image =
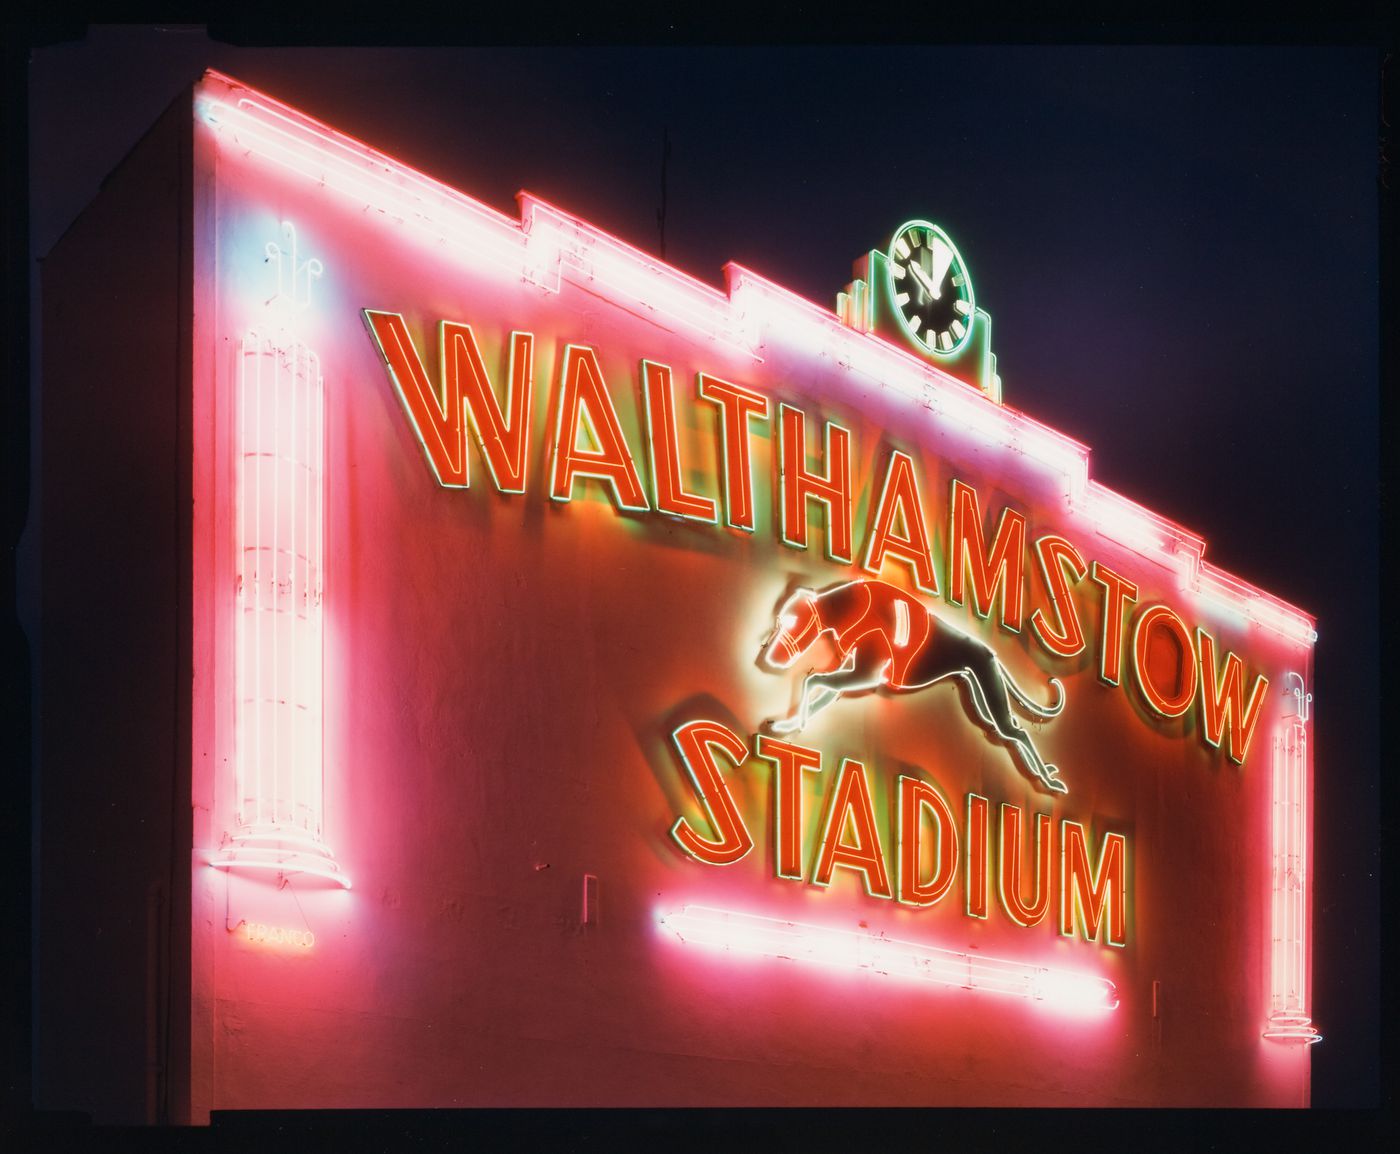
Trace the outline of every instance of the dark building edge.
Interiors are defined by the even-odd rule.
[[[104,182],[102,190],[45,259],[42,268],[43,368],[39,471],[29,530],[38,539],[37,635],[32,637],[34,696],[33,1098],[36,1109],[82,1110],[98,1123],[185,1122],[189,1102],[191,624],[192,96],[187,89]]]

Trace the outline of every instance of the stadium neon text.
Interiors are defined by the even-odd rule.
[[[1002,916],[1023,928],[1049,921],[1064,935],[1122,948],[1128,941],[1129,842],[1116,830],[1093,834],[1080,823],[1003,803],[990,821],[986,799],[970,794],[965,805],[954,808],[935,781],[902,773],[896,778],[886,818],[877,815],[872,768],[848,756],[834,766],[818,750],[760,733],[751,745],[720,721],[697,719],[678,727],[671,736],[693,790],[693,808],[676,819],[671,835],[688,856],[706,865],[732,865],[746,857],[757,845],[725,779],[739,773],[770,772],[773,780],[772,861],[775,877],[822,888],[859,881],[867,896],[927,909],[949,898],[961,878],[968,916],[987,917],[988,893],[995,890]],[[803,803],[810,784],[814,789],[815,836],[808,837]]]

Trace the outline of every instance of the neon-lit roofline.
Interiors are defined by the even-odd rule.
[[[453,240],[473,255],[548,292],[558,291],[561,281],[607,287],[610,295],[663,326],[704,338],[761,362],[768,344],[797,345],[919,401],[941,419],[1034,460],[1062,479],[1067,507],[1105,537],[1176,572],[1180,590],[1214,602],[1297,643],[1312,645],[1317,639],[1314,616],[1204,561],[1204,539],[1089,478],[1090,449],[1010,406],[996,404],[923,359],[879,337],[849,329],[831,312],[733,262],[725,265],[725,289],[715,289],[529,193],[518,194],[520,220],[514,220],[455,189],[220,72],[208,70],[195,89],[196,113],[214,129],[229,132],[245,148],[319,183],[374,204],[394,222],[432,238]]]

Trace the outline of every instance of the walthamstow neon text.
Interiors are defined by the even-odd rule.
[[[1244,766],[1266,696],[1267,678],[1249,675],[1242,660],[1163,603],[1138,604],[1138,586],[1053,532],[1035,536],[1026,514],[1008,506],[996,512],[995,527],[975,487],[950,477],[946,517],[936,522],[926,515],[925,494],[931,491],[911,456],[895,450],[879,486],[865,501],[852,489],[852,431],[831,420],[814,432],[806,412],[754,389],[700,372],[686,402],[670,367],[643,360],[638,371],[643,446],[630,445],[595,349],[567,343],[561,355],[548,410],[556,416],[544,457],[548,494],[554,502],[569,503],[584,484],[595,483],[628,515],[655,514],[754,532],[756,502],[752,439],[766,432],[775,444],[773,488],[780,541],[797,551],[810,548],[814,507],[820,512],[826,557],[837,564],[877,574],[888,564],[904,566],[914,587],[997,622],[1006,633],[1029,632],[1050,656],[1072,659],[1096,641],[1098,677],[1107,686],[1128,683],[1149,715],[1171,720],[1189,713],[1202,742]],[[430,470],[443,487],[470,487],[470,439],[499,493],[524,494],[530,485],[531,409],[538,404],[533,333],[510,333],[504,373],[493,383],[471,326],[446,320],[440,325],[436,373],[431,374],[400,313],[365,309],[363,315]],[[680,444],[677,407],[695,404],[714,414],[720,457],[709,492],[687,490]],[[1147,661],[1154,643],[1176,654],[1174,676]],[[864,537],[857,536],[854,509],[871,509]],[[1030,589],[1037,589],[1045,606],[1027,613]],[[942,567],[934,557],[941,536]]]

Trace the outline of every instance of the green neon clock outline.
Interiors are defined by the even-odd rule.
[[[927,220],[913,219],[900,226],[894,233],[885,257],[885,288],[890,308],[901,331],[920,351],[942,359],[961,353],[971,338],[976,307],[972,280],[965,261],[953,241],[941,227]],[[931,344],[920,331],[922,324],[912,324],[905,304],[899,301],[901,295],[910,303],[921,296],[927,298],[931,287],[936,298],[946,282],[961,276],[962,284],[953,286],[959,290],[957,299],[966,302],[966,312],[959,312],[947,327],[936,331],[948,335],[954,342],[947,348],[938,347],[937,338]],[[931,238],[939,241],[951,255],[947,265],[935,284],[930,281],[929,273],[920,265],[911,265],[907,255],[901,256],[898,251],[900,244],[912,233],[923,233],[923,238],[914,245],[905,247],[928,251],[924,241]],[[960,321],[964,327],[961,336],[952,339],[952,327]],[[910,308],[921,323],[923,309]],[[912,280],[911,291],[906,293],[904,286]],[[907,271],[896,276],[896,268]]]

